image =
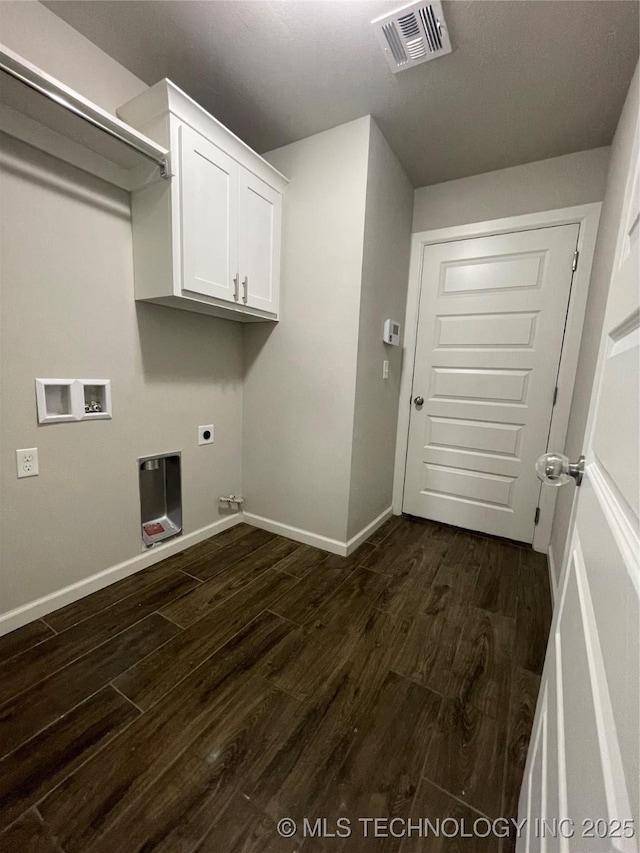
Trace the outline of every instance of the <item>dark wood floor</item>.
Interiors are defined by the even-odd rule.
[[[492,839],[444,839],[364,837],[360,817],[465,818],[514,816],[550,622],[550,601],[545,558],[527,549],[427,522],[392,518],[349,558],[340,558],[242,524],[0,639],[0,851],[134,851],[280,853],[324,851],[507,851],[512,845]],[[339,817],[353,820],[350,838],[303,838],[303,818],[325,818],[330,831]],[[299,822],[299,832],[289,840],[279,837],[275,823],[286,816]]]

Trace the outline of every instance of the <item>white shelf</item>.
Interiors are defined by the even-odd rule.
[[[131,190],[161,179],[160,163],[169,161],[167,150],[7,48],[0,44],[0,123],[6,133],[124,189]]]

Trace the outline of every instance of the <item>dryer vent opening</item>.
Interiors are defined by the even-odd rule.
[[[145,546],[150,547],[157,543],[178,535],[182,532],[181,467],[181,453],[169,453],[155,456],[143,457],[138,460],[142,539]]]

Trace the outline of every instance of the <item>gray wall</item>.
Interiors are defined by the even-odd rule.
[[[413,232],[472,223],[601,201],[604,195],[609,153],[609,148],[605,147],[558,157],[417,189],[414,197]]]
[[[0,614],[136,556],[141,550],[136,457],[143,454],[183,449],[184,525],[188,533],[218,519],[217,497],[241,489],[242,335],[238,324],[154,306],[136,305],[133,296],[132,248],[129,195],[15,140],[4,138],[1,176],[2,368]],[[10,47],[111,110],[145,86],[38,3],[2,4],[2,40]],[[114,420],[37,426],[34,383],[35,377],[111,378]],[[16,479],[15,448],[39,447],[40,477]],[[197,425],[215,422],[216,444],[197,447]]]
[[[146,84],[66,23],[35,0],[1,0],[0,5],[0,39],[3,44],[114,115],[117,108],[147,88]]]
[[[274,328],[258,325],[245,329],[244,450],[243,487],[248,512],[344,542],[347,530],[358,337],[358,318],[362,269],[370,119],[366,117],[273,151],[265,157],[290,179],[284,207],[282,249],[281,320]]]
[[[358,340],[357,370],[349,508],[348,539],[391,506],[402,348],[385,345],[382,340],[382,328],[385,319],[390,318],[403,322],[406,305],[413,189],[402,167],[376,124],[372,121],[370,136],[363,261]],[[389,379],[383,381],[382,368],[384,359],[389,360]]]
[[[407,286],[411,212],[413,192],[405,173],[374,122],[368,116],[269,153],[266,158],[289,177],[283,225],[282,319],[275,329],[248,327],[245,331],[244,454],[243,482],[248,512],[345,543],[391,505],[401,350],[382,344],[382,324],[386,317],[403,320]],[[382,380],[383,359],[390,360],[390,379]]]
[[[585,430],[605,311],[607,297],[609,289],[628,173],[630,167],[635,124],[637,120],[640,101],[639,84],[639,72],[637,68],[629,90],[612,145],[606,188],[594,258],[578,366],[572,401],[565,451],[573,460],[583,452]],[[563,558],[575,489],[564,488],[559,490],[552,532],[551,544],[558,572]]]

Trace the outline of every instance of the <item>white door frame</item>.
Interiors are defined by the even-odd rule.
[[[423,249],[428,245],[568,224],[578,224],[580,228],[578,241],[579,263],[573,278],[558,378],[558,398],[553,411],[548,445],[555,450],[564,448],[577,366],[592,264],[601,209],[601,202],[572,207],[414,233],[412,239],[404,338],[393,492],[393,512],[400,515],[402,510],[410,415],[410,400],[412,387],[419,312]],[[555,490],[545,489],[541,494],[539,523],[534,530],[533,550],[548,553],[556,496]]]

